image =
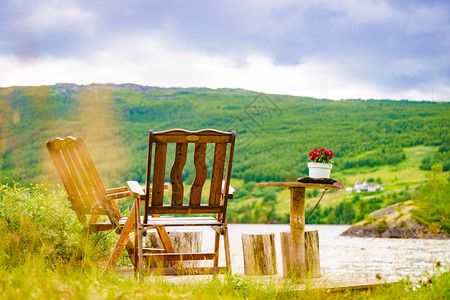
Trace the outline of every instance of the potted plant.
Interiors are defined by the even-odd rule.
[[[312,162],[308,162],[309,173],[309,177],[314,178],[330,178],[330,174],[332,167],[333,150],[329,150],[328,151],[323,148],[319,149],[315,148],[309,153],[309,157]]]

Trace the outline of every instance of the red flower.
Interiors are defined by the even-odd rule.
[[[315,162],[324,163],[332,163],[331,160],[333,158],[334,154],[332,150],[326,150],[325,148],[321,148],[320,150],[316,148],[314,148],[308,155],[311,161]]]

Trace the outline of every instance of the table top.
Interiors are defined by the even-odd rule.
[[[342,188],[341,186],[337,185],[330,184],[316,183],[312,183],[292,182],[264,182],[260,183],[256,183],[256,186],[280,187],[291,188],[303,187],[304,188],[317,189],[338,190]]]

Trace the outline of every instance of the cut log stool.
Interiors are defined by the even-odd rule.
[[[202,231],[195,232],[191,231],[184,232],[174,231],[169,231],[168,236],[170,241],[174,252],[179,253],[200,253],[202,245]],[[164,249],[162,242],[159,237],[156,231],[148,231],[146,236],[147,248],[157,248]],[[189,267],[199,266],[200,261],[180,261],[176,263],[178,266]],[[166,261],[163,266],[166,267],[170,267],[170,262]],[[156,267],[155,265],[150,267]]]
[[[270,234],[242,234],[244,265],[244,270],[246,275],[272,275],[277,274],[276,254],[275,247],[275,233]]]
[[[319,236],[317,230],[312,230],[310,231],[305,231],[305,259],[306,271],[309,276],[314,277],[320,277],[320,266],[319,243]],[[290,246],[289,242],[290,240],[290,231],[285,231],[280,233],[281,243],[282,256],[283,274],[284,277],[288,277],[292,275],[293,271],[291,268],[292,263],[291,262],[292,255]]]

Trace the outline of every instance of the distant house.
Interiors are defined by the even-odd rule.
[[[355,190],[358,194],[359,193],[364,190],[365,192],[367,185],[368,185],[366,181],[362,181],[360,182],[356,182],[354,185],[354,192]]]
[[[365,191],[370,192],[375,192],[379,190],[383,190],[383,187],[381,185],[377,184],[371,184],[367,186],[367,190]]]
[[[359,193],[362,191],[371,192],[375,192],[379,190],[383,190],[383,188],[381,185],[377,184],[369,184],[365,181],[355,182],[353,190]]]

